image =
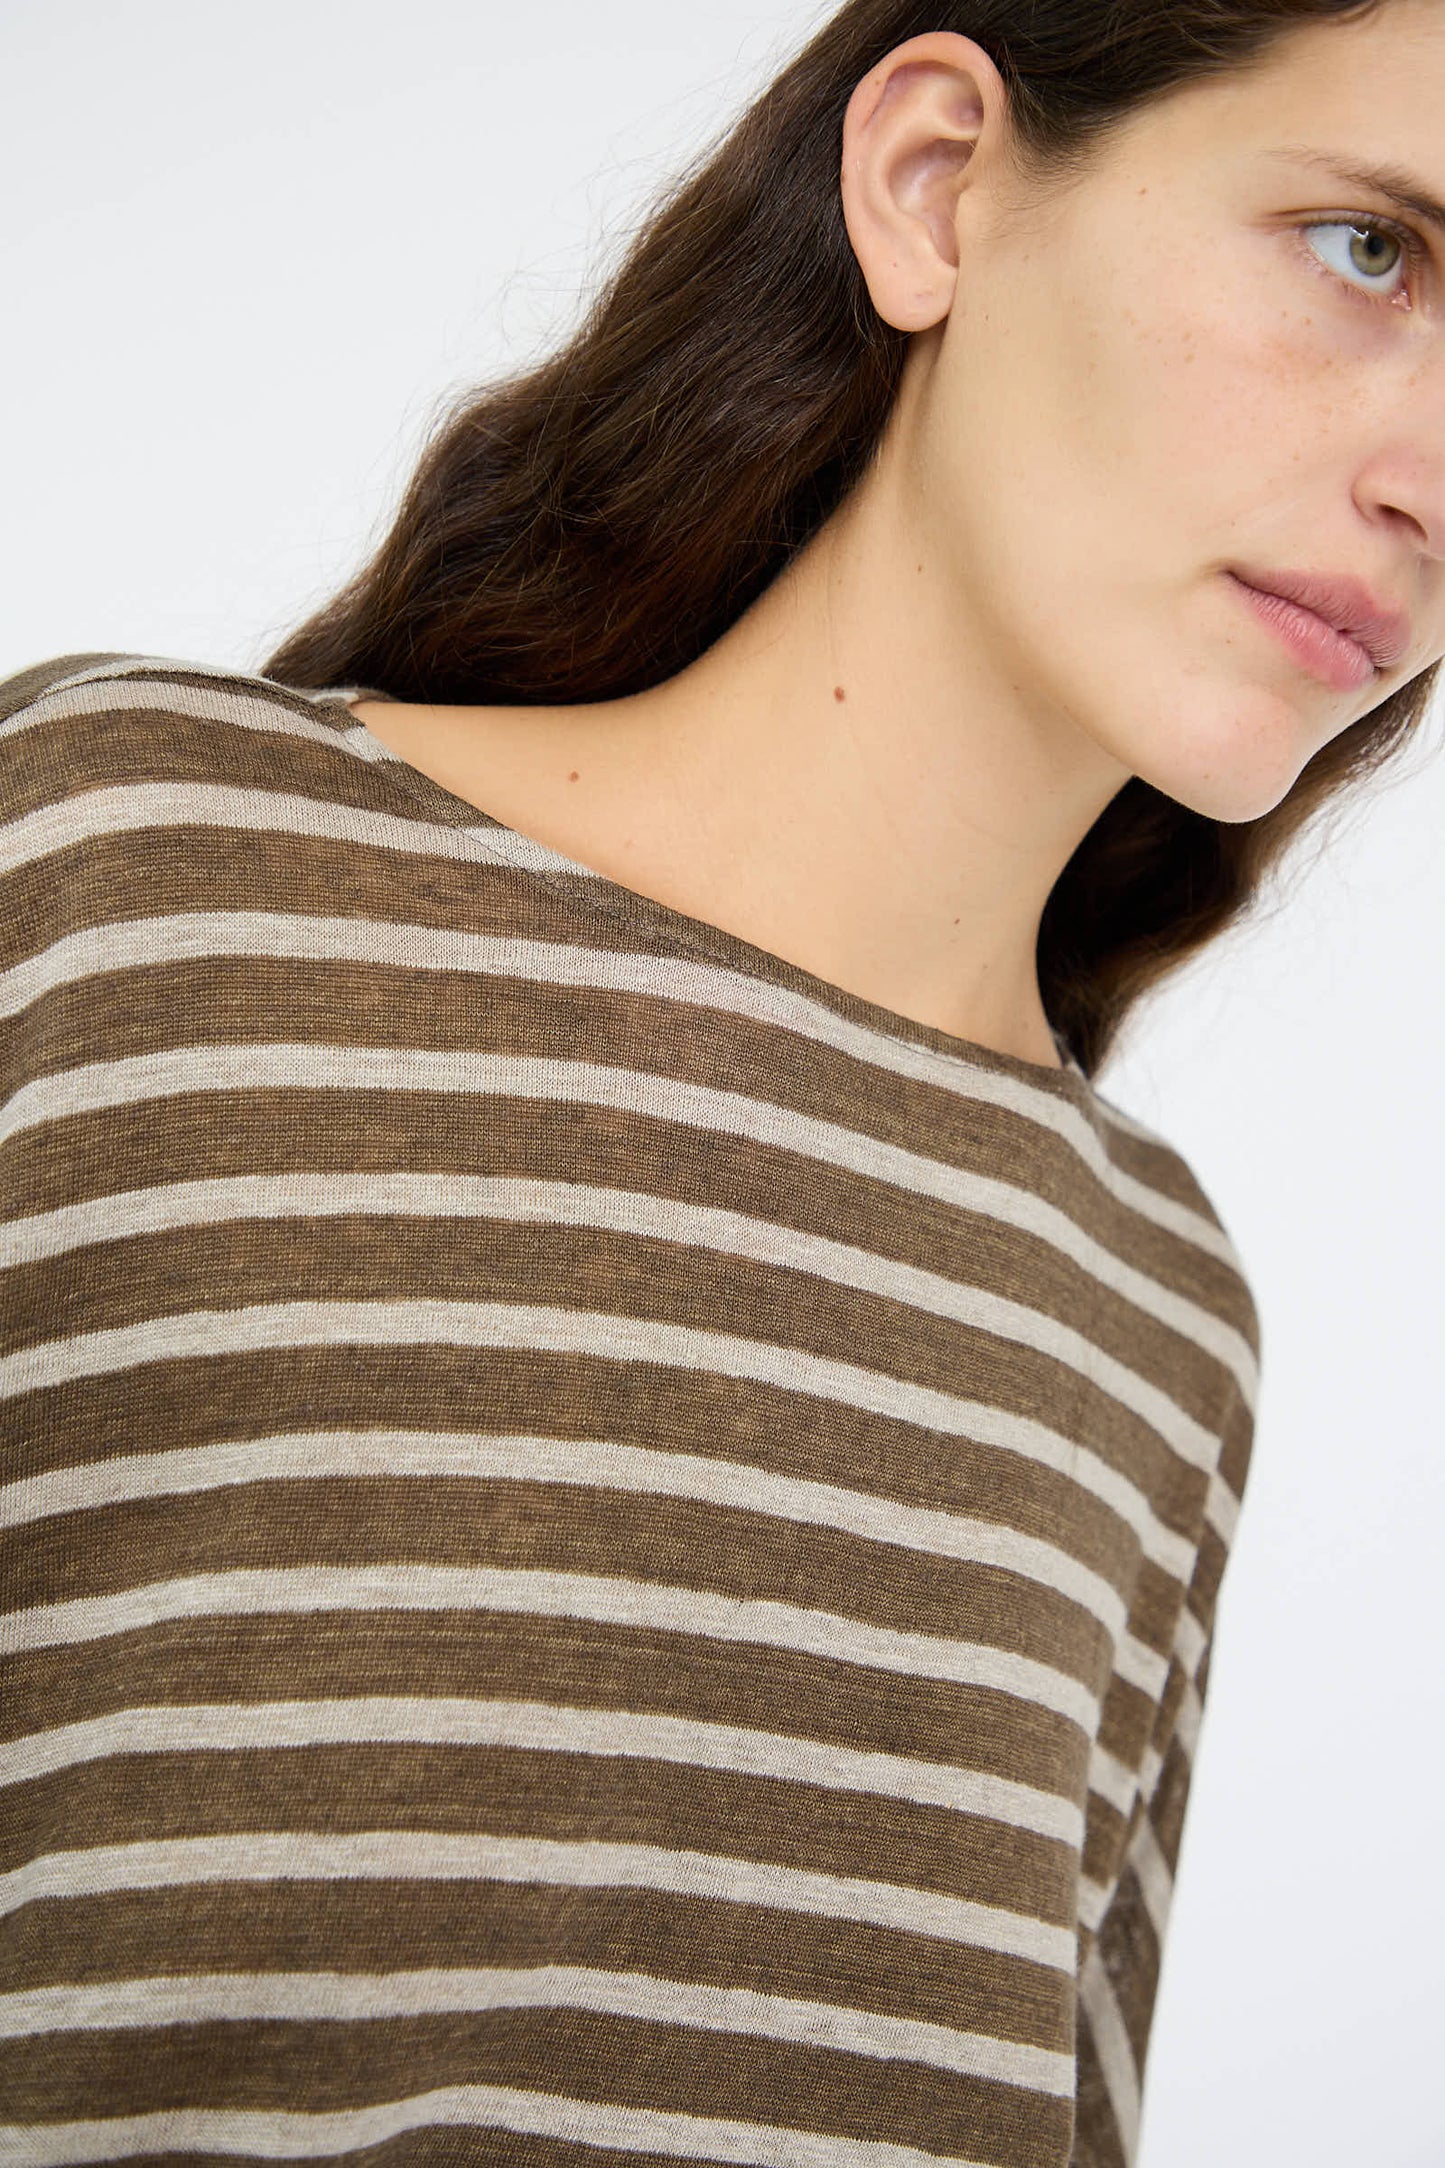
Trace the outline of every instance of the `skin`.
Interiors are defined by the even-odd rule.
[[[1020,1060],[1057,1068],[1034,965],[1039,917],[1060,869],[1130,775],[1223,822],[1249,821],[1277,805],[1312,754],[1445,651],[1445,237],[1417,224],[1427,255],[1417,268],[1383,235],[1352,251],[1348,221],[1395,215],[1389,202],[1277,157],[1291,141],[1405,166],[1445,197],[1445,11],[1429,0],[1393,0],[1371,20],[1292,31],[1253,71],[1190,86],[1129,121],[1082,180],[1040,196],[1010,158],[1006,85],[980,45],[945,31],[900,44],[855,89],[844,120],[840,185],[848,232],[876,310],[911,337],[898,397],[874,465],[835,515],[713,649],[664,685],[616,702],[541,708],[356,705],[379,739],[460,797],[615,880],[748,940],[869,1001]],[[1307,673],[1230,586],[1228,564],[1354,574],[1412,619],[1408,653],[1358,692],[1341,694]]]

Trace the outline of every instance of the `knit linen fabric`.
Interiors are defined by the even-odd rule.
[[[1136,2158],[1145,2061],[1221,1580],[1252,1444],[1260,1323],[1237,1252],[1186,1160],[1083,1076],[989,1050],[871,1003],[732,933],[633,891],[491,817],[397,757],[349,711],[362,687],[303,688],[177,659],[105,653],[57,657],[0,684],[0,2162],[531,2168],[1120,2168]]]

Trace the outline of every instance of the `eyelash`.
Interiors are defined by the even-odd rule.
[[[1343,228],[1366,233],[1380,231],[1395,239],[1402,247],[1410,280],[1414,281],[1430,259],[1429,247],[1414,230],[1389,218],[1376,214],[1349,214],[1333,218],[1312,220],[1298,229],[1302,236],[1321,229]],[[1307,258],[1312,265],[1368,306],[1376,306],[1382,301],[1392,306],[1405,287],[1388,294],[1375,293],[1354,285],[1321,259],[1306,243]]]

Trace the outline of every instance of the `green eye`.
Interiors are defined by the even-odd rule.
[[[1389,281],[1403,268],[1412,273],[1427,254],[1423,242],[1407,228],[1377,217],[1355,217],[1312,222],[1303,229],[1318,257],[1347,284],[1377,278]],[[1402,287],[1372,286],[1354,284],[1354,290],[1368,297],[1373,293],[1391,299]],[[1313,239],[1318,235],[1337,237],[1324,247]]]

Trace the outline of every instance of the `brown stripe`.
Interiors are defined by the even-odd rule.
[[[1083,1873],[1094,1881],[1107,1886],[1114,1879],[1128,1826],[1126,1819],[1111,1802],[1098,1793],[1090,1792],[1081,1861]]]
[[[1126,1865],[1122,1871],[1117,1899],[1099,1930],[1098,1940],[1138,2071],[1144,2069],[1149,2045],[1150,2025],[1158,1987],[1160,1963],[1159,1945],[1134,1871]]]
[[[879,1800],[861,1793],[642,1758],[496,1748],[380,1743],[113,1756],[5,1788],[0,1826],[0,1870],[50,1850],[60,1828],[69,1848],[243,1832],[407,1830],[672,1846],[923,1889],[1008,1909],[1026,1889],[1031,1914],[1057,1926],[1074,1918],[1074,1861],[1065,1844],[1007,1824],[905,1799]]]
[[[428,1968],[575,1966],[775,1994],[781,1977],[794,1997],[988,2035],[1068,2053],[1072,2044],[1072,1997],[1068,1978],[1049,1968],[942,1938],[764,1906],[627,1887],[583,1888],[472,1879],[438,1882],[401,1878],[194,1884],[32,1904],[11,1921],[7,1983],[14,1991],[223,1972],[288,1973],[312,1969],[303,1954],[315,1938],[317,1903],[325,1903],[328,1972],[368,1975]]]
[[[432,1345],[423,1348],[338,1344],[147,1362],[19,1395],[9,1404],[7,1419],[24,1429],[31,1472],[104,1458],[119,1443],[131,1450],[334,1428],[396,1428],[453,1435],[469,1431],[624,1439],[664,1451],[712,1453],[731,1461],[740,1453],[775,1471],[992,1519],[1060,1546],[1123,1588],[1138,1565],[1137,1541],[1110,1507],[1061,1473],[1012,1452],[778,1387],[670,1366],[516,1349]]]
[[[1147,1483],[1162,1449],[1158,1480],[1169,1482],[1173,1458],[1143,1419],[1102,1388],[1089,1385],[1070,1360],[992,1332],[873,1291],[838,1284],[823,1275],[653,1236],[464,1213],[449,1217],[363,1210],[284,1217],[284,1243],[278,1243],[276,1219],[249,1217],[122,1238],[115,1275],[77,1274],[72,1251],[13,1269],[18,1318],[39,1310],[53,1339],[80,1329],[102,1330],[189,1307],[219,1307],[291,1299],[299,1286],[322,1286],[339,1301],[373,1296],[381,1275],[398,1300],[445,1291],[449,1298],[546,1303],[597,1289],[602,1310],[774,1343],[787,1314],[786,1342],[831,1361],[851,1362],[937,1390],[958,1391],[958,1333],[969,1328],[974,1359],[967,1381],[968,1396],[1042,1421],[1081,1387],[1110,1412],[1121,1437],[1131,1441]],[[650,1194],[656,1187],[649,1162],[666,1148],[659,1139],[638,1139],[623,1188]],[[1048,1318],[1068,1315],[1070,1297],[1051,1311],[1021,1254],[1019,1280],[1008,1298]],[[574,1146],[572,1181],[608,1187],[583,1151]],[[1161,1353],[1141,1326],[1129,1368],[1148,1381],[1144,1357]],[[943,1274],[962,1289],[997,1286],[999,1272],[977,1280],[956,1269]],[[1196,1373],[1213,1371],[1216,1401],[1219,1369],[1196,1351]],[[514,1162],[507,1175],[556,1179]],[[1185,1478],[1201,1496],[1205,1473],[1190,1467]],[[216,1171],[201,1163],[188,1178],[210,1178]],[[214,1112],[245,1121],[234,1103]],[[736,1210],[724,1192],[705,1201]],[[1204,1378],[1197,1375],[1196,1409],[1203,1401]],[[1169,1398],[1184,1406],[1176,1377]],[[934,1257],[935,1272],[956,1261]]]
[[[1101,2069],[1087,2012],[1081,2008],[1078,2017],[1077,2141],[1070,2162],[1076,2159],[1081,2168],[1131,2168],[1120,2140],[1109,2095]],[[1079,2151],[1087,2143],[1087,2152]]]
[[[902,2063],[759,2037],[645,2023],[588,2011],[527,2010],[327,2024],[239,2022],[68,2036],[62,2074],[53,2080],[53,2055],[41,2045],[0,2041],[0,2094],[17,2120],[72,2119],[140,2113],[159,2107],[272,2106],[315,2113],[412,2095],[451,2083],[493,2084],[686,2114],[755,2122],[922,2146],[946,2132],[959,2153],[1025,2163],[1061,2161],[1071,2113],[1068,2101],[919,2064]]]
[[[111,1636],[85,1647],[42,1650],[6,1659],[12,1694],[11,1726],[31,1707],[52,1727],[138,1706],[138,1678],[148,1707],[396,1694],[538,1701],[562,1707],[612,1708],[743,1727],[1000,1775],[1065,1798],[1078,1797],[1086,1744],[1067,1717],[994,1691],[853,1666],[756,1643],[730,1643],[592,1621],[518,1615],[403,1610],[181,1619]]]
[[[1116,1675],[1111,1679],[1103,1702],[1099,1732],[1099,1743],[1108,1752],[1131,1768],[1138,1768],[1149,1742],[1156,1714],[1156,1704],[1138,1687]]]
[[[381,1566],[404,1596],[409,1564],[578,1574],[715,1593],[744,1602],[774,1602],[853,1617],[886,1628],[1005,1649],[1059,1669],[1101,1692],[1112,1650],[1107,1630],[1077,1604],[1031,1581],[999,1569],[722,1506],[660,1495],[495,1478],[486,1483],[328,1478],[305,1482],[278,1480],[91,1510],[83,1533],[68,1516],[0,1533],[0,1577],[18,1611],[55,1599],[61,1564],[73,1547],[77,1555],[62,1584],[67,1603],[191,1575],[264,1568]]]

